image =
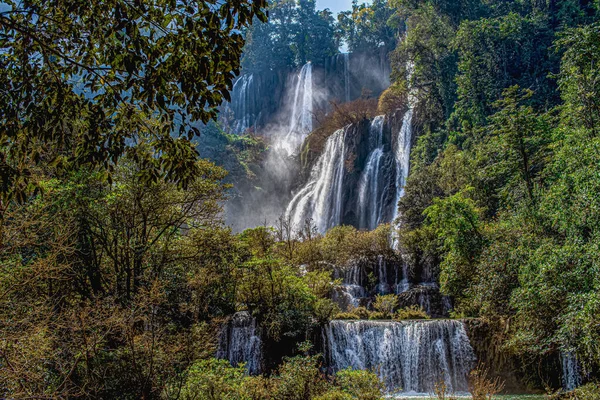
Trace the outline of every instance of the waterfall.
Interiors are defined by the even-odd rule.
[[[350,61],[349,57],[349,53],[345,53],[343,54],[344,64],[344,83],[345,101],[348,102],[350,101],[350,75],[349,71],[350,67],[349,65]]]
[[[288,131],[281,145],[290,155],[296,152],[306,137],[313,129],[313,93],[312,70],[312,63],[308,62],[301,69],[297,79],[294,95],[294,100],[289,123]]]
[[[474,353],[462,322],[450,320],[420,321],[348,321],[334,320],[323,330],[327,348],[329,365],[334,372],[347,368],[376,371],[390,392],[400,389],[402,392],[431,393],[436,383],[443,380],[451,393],[468,392],[468,374],[475,360]]]
[[[391,292],[388,282],[387,266],[383,256],[379,254],[378,258],[377,275],[378,284],[377,285],[377,292],[380,294],[387,294]]]
[[[342,213],[342,204],[345,152],[344,144],[346,127],[337,131],[328,138],[323,152],[311,170],[309,181],[292,199],[287,208],[285,215],[291,218],[292,226],[299,227],[308,219],[312,219],[320,233],[324,233],[330,228],[340,224]]]
[[[396,291],[395,289],[396,294],[400,294],[405,292],[409,290],[410,288],[409,276],[408,269],[408,263],[404,262],[403,262],[402,267],[402,278],[400,282],[396,285]]]
[[[242,75],[235,83],[232,90],[231,109],[233,110],[235,119],[233,125],[233,133],[239,134],[243,133],[250,128],[250,127],[254,122],[254,115],[250,113],[249,109],[250,109],[249,105],[251,101],[250,95],[251,93],[250,88],[252,87],[254,78],[252,74],[247,75]]]
[[[582,381],[580,367],[577,358],[574,353],[570,352],[562,352],[560,355],[560,359],[562,367],[562,375],[563,389],[570,391],[576,388],[581,385]]]
[[[398,209],[397,205],[404,192],[404,185],[409,172],[410,158],[410,150],[412,135],[412,125],[413,109],[410,105],[409,108],[404,115],[402,125],[397,139],[395,152],[396,168],[396,202],[395,200],[392,222],[394,222],[398,215]]]
[[[360,305],[361,299],[367,296],[366,290],[362,285],[362,270],[359,265],[355,264],[348,268],[335,268],[334,273],[336,279],[342,278],[342,284],[336,288],[333,295],[333,299],[341,308],[343,310],[347,311]]]
[[[384,154],[383,143],[383,131],[385,116],[381,115],[374,118],[370,125],[369,132],[370,152],[366,164],[358,185],[358,198],[357,213],[359,220],[359,227],[371,230],[375,229],[382,220],[382,195],[381,174],[382,170],[381,165],[382,158]]]
[[[219,340],[219,345],[216,358],[227,359],[234,367],[243,362],[246,363],[246,368],[250,374],[257,374],[261,372],[262,349],[262,343],[257,330],[256,321],[247,311],[235,313],[232,319],[224,328],[221,332]]]

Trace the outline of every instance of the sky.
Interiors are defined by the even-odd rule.
[[[328,8],[335,14],[341,11],[350,10],[352,4],[352,0],[317,0],[316,3],[317,9],[323,9]],[[364,1],[360,1],[361,4]]]

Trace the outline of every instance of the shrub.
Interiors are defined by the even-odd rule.
[[[453,400],[457,399],[448,391],[448,388],[444,380],[442,380],[434,384],[434,388],[432,397],[438,400]]]
[[[348,312],[341,312],[336,314],[335,319],[338,320],[356,320],[360,319],[358,315],[352,311]]]
[[[369,317],[369,312],[366,308],[361,306],[362,307],[357,307],[351,311],[353,313],[358,316],[359,319],[368,319]]]
[[[247,399],[243,394],[242,386],[242,382],[245,375],[245,366],[232,367],[227,360],[220,360],[213,358],[197,361],[189,368],[185,382],[181,390],[181,398],[185,400],[228,400]]]
[[[397,310],[393,319],[398,321],[403,320],[428,319],[431,318],[425,311],[422,307],[415,305],[407,307]]]
[[[600,399],[600,384],[593,382],[591,382],[575,389],[569,392],[556,392],[556,393],[547,395],[548,400],[595,400]]]
[[[240,399],[247,400],[275,400],[272,394],[273,390],[272,379],[262,376],[246,376],[243,381]]]
[[[314,397],[313,400],[353,400],[353,397],[339,389],[337,388],[333,388],[335,389],[331,389],[327,392],[321,395]]]
[[[393,112],[406,106],[407,102],[407,97],[405,92],[399,86],[394,85],[384,91],[380,96],[378,102],[378,113],[383,114],[388,114]]]
[[[319,369],[319,356],[309,356],[308,355],[285,358],[283,363],[280,367],[278,376],[272,378],[273,382],[273,398],[284,400],[301,400],[310,399],[326,392],[327,388],[327,382]],[[307,352],[311,349],[307,341],[299,346],[299,350],[303,352]]]
[[[374,309],[380,313],[384,314],[384,318],[390,318],[393,314],[394,310],[398,304],[398,297],[394,294],[390,294],[388,295],[377,295],[373,304]]]
[[[489,377],[489,370],[480,363],[475,369],[471,371],[469,378],[469,390],[472,396],[473,400],[489,400],[493,399],[495,395],[501,392],[504,387],[504,382],[501,381],[499,377],[493,378]]]
[[[346,319],[344,318],[337,318],[340,313],[340,308],[336,303],[329,299],[320,298],[315,300],[314,307],[314,317],[320,324],[324,324],[328,322],[333,319]]]
[[[349,368],[340,371],[336,374],[335,379],[336,385],[339,386],[342,392],[349,394],[353,399],[368,400],[377,400],[383,398],[384,388],[383,384],[379,378],[374,372],[363,370],[354,370]]]
[[[335,315],[335,319],[358,320],[363,320],[370,319],[371,312],[364,307],[360,306],[352,309],[347,312],[341,312]],[[381,317],[376,319],[382,319]]]
[[[370,313],[368,319],[371,320],[381,320],[386,319],[389,317],[384,313],[376,311],[374,311]]]

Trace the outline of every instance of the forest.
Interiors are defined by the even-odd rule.
[[[3,0],[0,7],[0,397],[10,399],[367,400],[386,398],[568,400],[600,400],[600,235],[600,3],[594,0],[372,0],[335,15],[312,0]]]

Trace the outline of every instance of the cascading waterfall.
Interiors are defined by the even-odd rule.
[[[288,131],[281,145],[290,155],[296,152],[306,137],[313,130],[313,91],[312,68],[312,63],[308,62],[302,68],[298,76],[294,94],[294,101],[290,119]]]
[[[412,135],[412,127],[413,107],[409,105],[409,107],[404,116],[401,128],[397,139],[395,152],[396,166],[396,198],[393,215],[392,222],[395,221],[398,216],[398,209],[397,205],[404,193],[404,185],[409,172],[410,160],[410,151]]]
[[[366,165],[359,182],[358,191],[358,197],[357,214],[359,217],[359,227],[371,230],[376,228],[382,219],[382,213],[383,209],[382,205],[381,180],[381,162],[384,154],[383,141],[383,131],[385,116],[376,116],[371,123],[369,130],[370,154],[367,160]]]
[[[330,228],[340,224],[341,220],[341,210],[343,187],[345,152],[344,144],[346,127],[337,131],[327,139],[324,150],[311,171],[309,181],[293,198],[289,204],[285,214],[294,227],[299,227],[308,219],[312,219],[320,233],[324,233]]]
[[[253,84],[254,75],[251,74],[247,75],[242,75],[235,83],[232,90],[231,109],[233,110],[235,118],[233,129],[234,133],[239,134],[243,133],[250,128],[250,127],[254,122],[254,116],[249,111],[250,95],[250,91]]]
[[[220,335],[219,346],[217,353],[217,358],[228,360],[234,367],[243,362],[246,363],[246,368],[250,374],[257,374],[261,372],[262,349],[262,343],[257,330],[256,320],[246,311],[242,311],[235,314],[230,322],[225,326]]]
[[[580,367],[577,359],[574,353],[570,352],[564,352],[560,354],[560,359],[562,367],[562,377],[563,389],[570,391],[580,386],[582,382],[581,373]]]
[[[403,117],[402,125],[397,139],[395,152],[396,166],[396,199],[393,208],[393,213],[391,222],[396,229],[392,233],[391,239],[393,248],[398,249],[399,243],[396,231],[398,228],[396,221],[398,217],[398,204],[404,193],[404,186],[409,173],[410,161],[410,153],[412,137],[412,120],[414,112],[414,107],[417,101],[416,94],[413,88],[409,88],[408,97],[408,108]],[[410,82],[414,66],[410,61],[407,65],[408,77],[408,81]]]
[[[347,368],[376,371],[390,392],[400,389],[402,392],[431,393],[436,383],[443,381],[450,392],[458,393],[468,391],[467,377],[475,359],[463,322],[452,320],[420,321],[348,321],[334,320],[324,329],[324,339],[326,343],[330,368],[335,371]]]
[[[395,289],[396,294],[400,294],[405,292],[409,290],[410,288],[409,276],[408,271],[408,263],[404,262],[402,266],[402,278],[400,282],[396,285],[396,291]]]
[[[357,265],[353,265],[347,269],[342,270],[338,269],[336,271],[336,279],[342,277],[342,284],[338,287],[334,293],[333,300],[337,302],[343,310],[347,310],[351,308],[358,307],[360,304],[360,299],[365,298],[367,295],[366,291],[362,285],[362,269]]]
[[[404,193],[402,189],[408,170],[411,131],[410,127],[412,114],[408,113],[404,118],[401,134],[397,141],[398,150],[390,151],[390,145],[384,143],[385,115],[377,116],[371,122],[368,129],[369,150],[358,179],[355,192],[352,188],[344,186],[344,162],[349,151],[346,147],[344,136],[348,130],[355,134],[357,127],[352,124],[336,132],[327,139],[324,150],[313,167],[308,182],[293,198],[286,209],[286,215],[292,217],[291,221],[295,227],[301,226],[307,218],[311,218],[319,231],[323,233],[334,226],[347,222],[342,219],[342,210],[345,217],[351,209],[356,217],[354,222],[358,228],[372,230],[382,223],[391,222],[390,217],[395,214],[396,206],[392,203],[394,196],[398,199]],[[344,211],[342,207],[343,196],[350,196],[350,201],[344,201]]]

